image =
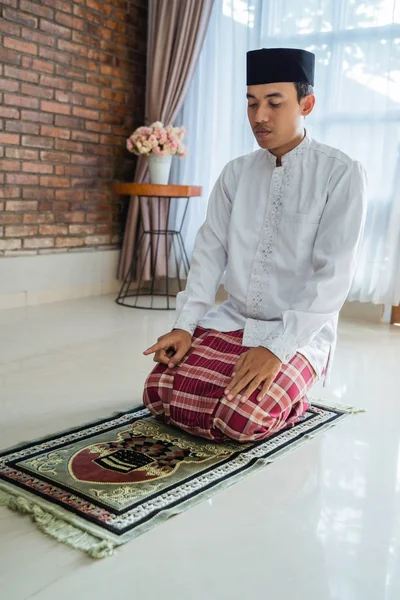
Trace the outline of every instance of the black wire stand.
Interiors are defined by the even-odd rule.
[[[161,220],[161,202],[167,203],[166,229],[142,230],[139,239],[136,243],[130,267],[124,280],[116,301],[120,305],[132,308],[152,310],[174,310],[176,293],[171,289],[170,278],[174,277],[178,284],[179,292],[186,286],[182,285],[181,270],[182,264],[186,280],[189,272],[190,264],[182,236],[182,229],[187,213],[190,197],[180,198],[185,202],[183,214],[178,229],[168,229],[171,204],[171,200],[178,198],[161,196],[157,198],[158,224]],[[157,262],[160,244],[164,244],[165,264],[165,278],[159,280],[156,276]],[[134,289],[130,288],[135,283],[136,267],[139,256],[143,256],[139,279]],[[150,281],[144,279],[146,264],[150,259],[150,271],[151,277]],[[138,197],[139,207],[139,222],[142,222],[140,197]],[[175,273],[171,273],[170,262],[175,263]],[[159,302],[162,298],[166,302]],[[147,302],[142,301],[147,297]],[[166,305],[160,307],[161,303]]]

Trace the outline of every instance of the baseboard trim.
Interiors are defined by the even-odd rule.
[[[99,252],[69,253],[50,255],[40,255],[0,259],[0,309],[6,309],[50,303],[65,300],[119,293],[122,282],[117,280],[116,276],[120,250],[108,250]],[[340,313],[340,319],[377,323],[382,322],[383,314],[383,306],[369,303],[346,302]],[[224,302],[228,296],[222,284],[217,291],[216,300],[217,304]],[[170,279],[169,289],[171,293],[177,293],[179,289],[177,280]],[[160,281],[156,288],[163,289],[164,282]],[[136,288],[134,283],[131,289]]]
[[[116,276],[119,257],[119,250],[100,251],[14,257],[0,259],[0,309],[6,309],[43,304],[66,300],[117,293],[121,285]]]

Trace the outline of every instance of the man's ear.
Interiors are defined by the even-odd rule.
[[[313,94],[309,94],[301,100],[302,110],[302,116],[306,117],[307,116],[313,111],[315,104],[316,100],[314,95]]]

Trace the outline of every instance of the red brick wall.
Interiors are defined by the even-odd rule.
[[[112,180],[132,180],[135,159],[125,150],[125,139],[144,119],[147,19],[147,0],[1,0],[0,5],[0,256],[70,251],[74,249],[116,247],[120,244],[125,208],[112,193]]]

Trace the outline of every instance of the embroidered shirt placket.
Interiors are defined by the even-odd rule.
[[[275,167],[272,175],[269,198],[270,202],[265,214],[265,220],[263,226],[250,280],[249,292],[247,300],[247,311],[250,318],[246,330],[246,340],[244,340],[245,345],[251,344],[252,345],[257,341],[261,346],[265,341],[263,331],[257,325],[257,320],[262,320],[263,316],[265,303],[268,295],[268,287],[273,268],[274,246],[281,218],[283,203],[282,201],[286,167]]]

